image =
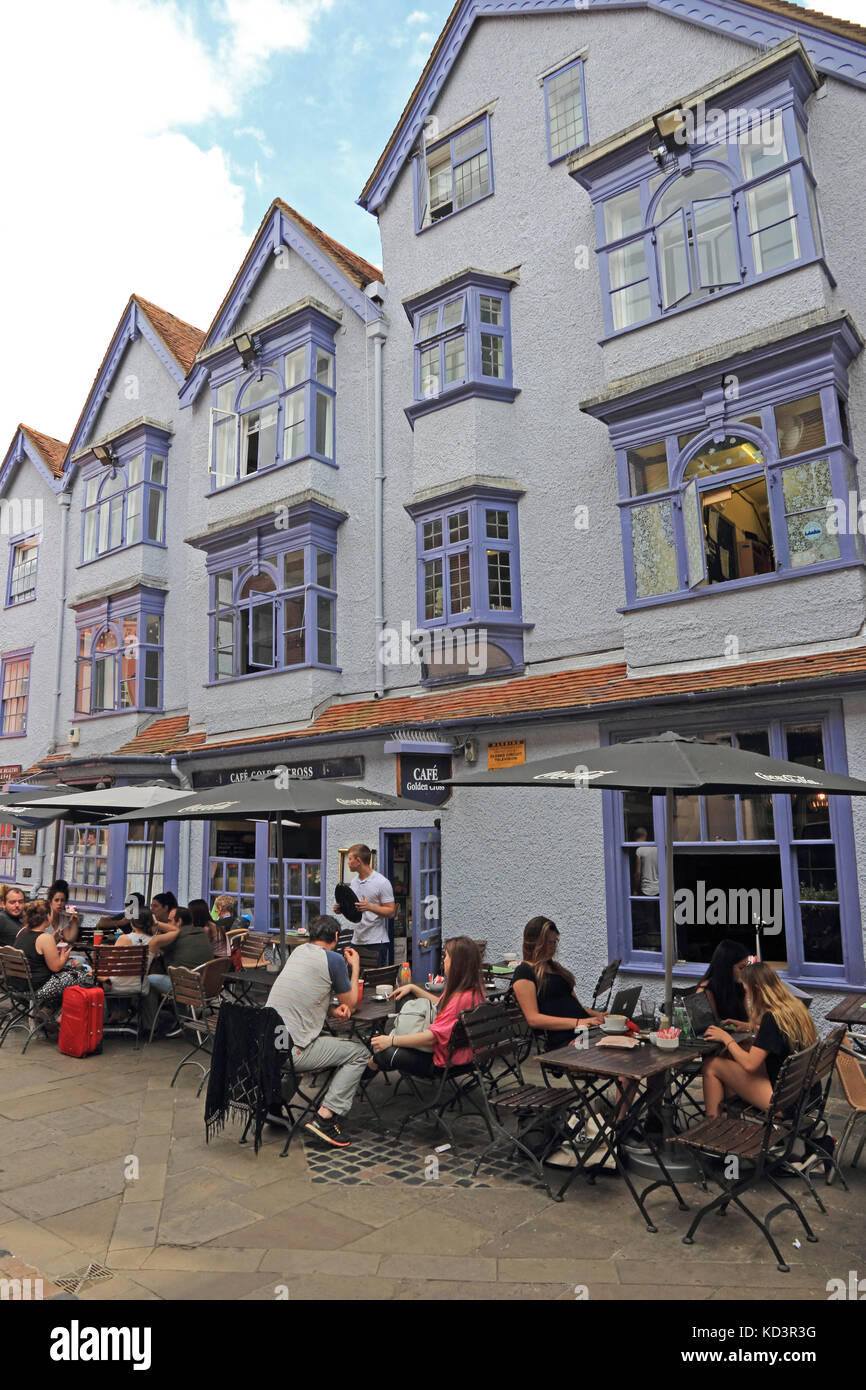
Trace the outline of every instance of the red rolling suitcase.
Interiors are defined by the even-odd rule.
[[[62,1011],[58,1043],[60,1052],[73,1057],[83,1057],[101,1050],[103,1036],[104,992],[100,987],[69,986],[64,992],[62,1000]]]

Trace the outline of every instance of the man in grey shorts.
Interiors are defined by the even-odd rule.
[[[309,942],[295,948],[271,989],[267,1002],[283,1018],[292,1042],[292,1060],[297,1073],[337,1067],[319,1110],[306,1124],[306,1129],[333,1147],[348,1147],[349,1141],[341,1132],[339,1121],[350,1109],[371,1054],[361,1043],[321,1034],[328,1012],[339,1018],[349,1018],[358,1001],[359,959],[357,952],[348,946],[341,957],[335,951],[340,926],[332,916],[319,916],[309,923]],[[340,1003],[331,1011],[331,1002],[334,994]]]

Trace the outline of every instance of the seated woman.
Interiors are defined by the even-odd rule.
[[[726,1054],[705,1060],[702,1073],[705,1108],[708,1117],[717,1117],[723,1112],[725,1098],[735,1094],[752,1106],[766,1110],[782,1063],[789,1055],[813,1044],[817,1039],[815,1025],[805,1006],[789,992],[774,970],[764,962],[741,967],[741,978],[747,1002],[749,1023],[755,1035],[753,1045],[747,1049],[736,1043],[726,1031],[717,1025],[708,1026],[705,1036],[724,1045]]]
[[[546,1051],[566,1045],[573,1040],[577,1027],[603,1022],[603,1011],[584,1008],[576,997],[574,976],[554,958],[559,942],[559,932],[554,922],[543,916],[536,916],[525,925],[523,937],[523,960],[512,976],[512,989],[528,1025],[533,1029],[546,1029]]]
[[[80,917],[76,910],[67,908],[69,896],[69,885],[65,880],[59,879],[50,886],[47,897],[48,917],[48,928],[56,933],[66,925],[76,921],[80,926]]]
[[[47,902],[41,898],[25,906],[22,916],[24,924],[15,939],[14,946],[23,952],[29,963],[31,978],[38,1003],[45,1011],[46,1016],[52,1016],[61,1003],[62,995],[66,988],[83,980],[89,972],[86,967],[69,964],[69,943],[65,941],[57,942],[54,933],[49,926],[50,914]]]
[[[742,970],[748,963],[748,953],[742,945],[730,939],[722,939],[714,950],[705,976],[699,984],[697,992],[705,994],[716,1021],[721,1025],[743,1023],[749,1021],[741,975]]]
[[[139,907],[137,918],[132,921],[125,921],[120,924],[122,929],[115,943],[119,946],[149,946],[154,928],[154,920],[151,911],[144,907]]]
[[[194,899],[189,902],[188,907],[192,917],[193,926],[203,928],[207,935],[211,945],[213,956],[219,958],[229,957],[231,953],[226,932],[226,924],[234,922],[233,918],[218,920],[212,918],[210,910],[205,899]]]
[[[456,937],[444,942],[444,972],[446,983],[440,998],[415,984],[404,985],[395,990],[391,997],[399,1001],[411,996],[429,1000],[436,1011],[429,1028],[414,1034],[375,1035],[370,1042],[374,1053],[369,1065],[385,1072],[394,1069],[423,1077],[433,1077],[435,1068],[444,1068],[448,1061],[450,1038],[460,1013],[471,1009],[484,1002],[485,994],[482,977],[481,955],[475,942],[466,937]],[[469,1047],[456,1050],[451,1059],[452,1066],[464,1065],[472,1061]]]

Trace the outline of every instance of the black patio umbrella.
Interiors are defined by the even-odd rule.
[[[552,757],[504,769],[476,772],[451,780],[451,786],[549,786],[573,789],[643,790],[665,797],[665,890],[662,920],[665,955],[665,1000],[669,1018],[672,1012],[672,980],[674,955],[673,813],[675,792],[711,794],[768,792],[783,793],[809,792],[839,795],[866,796],[866,781],[799,763],[773,758],[722,744],[710,743],[669,731],[657,736],[619,742],[603,748],[577,749]]]
[[[283,829],[299,823],[285,817],[306,814],[328,815],[370,812],[416,810],[429,814],[430,805],[327,779],[305,780],[282,775],[278,771],[275,777],[248,779],[238,783],[195,791],[164,803],[110,818],[118,822],[129,822],[143,819],[189,819],[206,820],[222,815],[251,819],[268,819],[274,826],[275,851],[279,847],[278,859],[282,861],[286,856]],[[280,948],[282,960],[286,955],[286,911],[285,894],[281,892],[278,897],[280,912]]]

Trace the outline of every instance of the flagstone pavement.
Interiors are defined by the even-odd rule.
[[[186,1067],[173,1090],[168,1083],[185,1047],[172,1039],[135,1051],[131,1038],[107,1037],[103,1055],[70,1060],[39,1038],[22,1058],[20,1033],[11,1033],[0,1053],[0,1278],[41,1278],[44,1298],[69,1289],[81,1300],[290,1299],[719,1300],[827,1299],[827,1280],[866,1270],[866,1163],[846,1173],[852,1191],[820,1185],[828,1214],[822,1215],[798,1182],[797,1192],[820,1243],[808,1244],[793,1215],[784,1214],[773,1226],[791,1270],[781,1274],[757,1229],[740,1213],[708,1218],[692,1248],[681,1244],[689,1218],[664,1190],[649,1198],[659,1234],[649,1233],[618,1177],[602,1178],[592,1187],[576,1181],[562,1204],[553,1204],[526,1171],[501,1164],[471,1177],[474,1143],[435,1152],[446,1137],[417,1122],[401,1142],[380,1138],[361,1107],[348,1125],[353,1147],[337,1155],[311,1140],[294,1142],[288,1158],[280,1158],[283,1134],[268,1127],[261,1151],[239,1146],[240,1129],[231,1126],[207,1144],[203,1124],[204,1097],[195,1098],[200,1072]],[[696,1185],[685,1185],[683,1195],[692,1208],[707,1200]],[[401,1096],[388,1114],[403,1112]],[[469,1123],[459,1133],[478,1134]]]

